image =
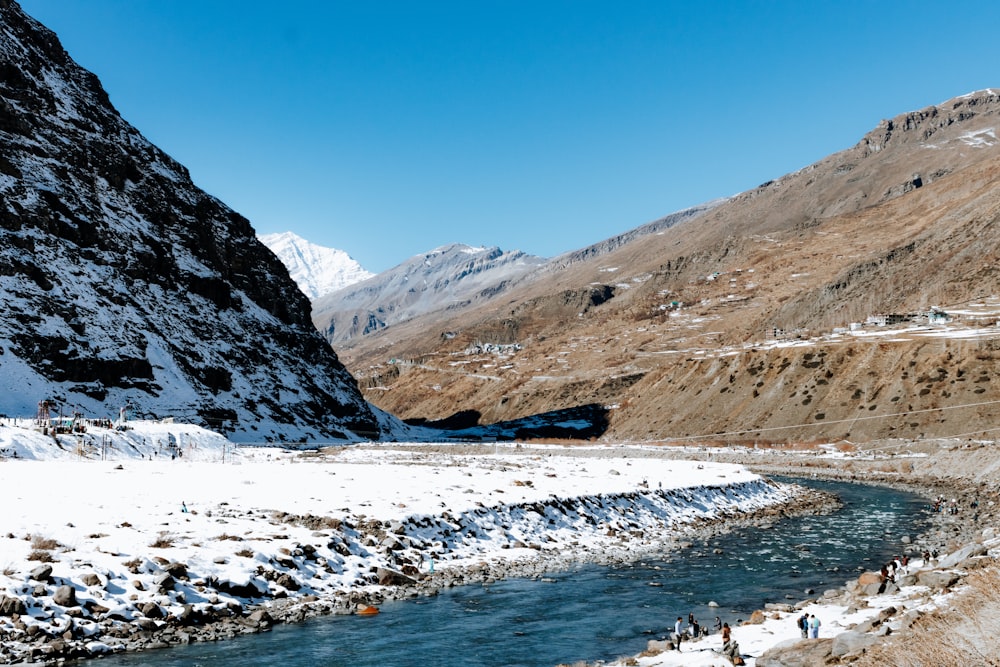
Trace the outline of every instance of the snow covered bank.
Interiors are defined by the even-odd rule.
[[[782,505],[792,500],[792,491],[731,464],[629,458],[627,448],[600,448],[600,457],[560,456],[561,447],[498,446],[494,455],[452,455],[447,448],[350,447],[299,453],[233,447],[218,436],[189,425],[138,423],[125,432],[94,428],[87,431],[101,447],[79,446],[74,435],[48,436],[8,424],[0,427],[0,502],[8,509],[0,525],[0,636],[6,654],[79,655],[92,651],[144,647],[134,636],[143,629],[180,642],[200,637],[198,628],[234,619],[253,630],[266,625],[266,617],[247,621],[250,605],[277,600],[323,605],[323,611],[353,611],[359,602],[404,595],[410,586],[440,586],[503,573],[544,560],[547,566],[609,555],[626,559],[683,537],[686,529]]]

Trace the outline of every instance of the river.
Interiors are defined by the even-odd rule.
[[[913,494],[884,488],[818,480],[795,480],[839,495],[844,507],[831,515],[783,519],[767,529],[743,529],[659,558],[619,567],[584,565],[537,580],[513,580],[447,590],[434,597],[384,603],[378,616],[338,616],[279,626],[270,632],[213,644],[201,644],[102,659],[101,667],[247,667],[266,664],[287,667],[427,667],[455,665],[466,667],[545,667],[585,660],[608,660],[642,651],[649,639],[665,637],[674,618],[691,614],[709,626],[717,616],[733,625],[767,602],[797,601],[810,596],[805,591],[840,587],[861,569],[875,569],[900,550],[901,535],[916,536],[927,527],[926,501]]]

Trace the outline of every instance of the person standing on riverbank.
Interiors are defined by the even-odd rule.
[[[673,637],[676,650],[679,651],[681,650],[682,632],[682,617],[678,616],[674,626],[674,630]]]

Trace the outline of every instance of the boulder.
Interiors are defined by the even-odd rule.
[[[150,619],[160,619],[164,618],[165,614],[162,608],[154,602],[150,601],[141,606],[140,610],[144,616]]]
[[[90,587],[102,585],[102,581],[100,576],[95,573],[87,573],[82,575],[80,579],[82,583],[86,586]]]
[[[199,614],[194,609],[192,604],[183,604],[180,611],[168,617],[167,620],[175,623],[179,625],[190,625],[196,623],[199,619]]]
[[[878,637],[862,633],[855,630],[841,633],[834,637],[832,643],[831,652],[834,657],[840,657],[851,654],[856,654],[873,645],[879,642]]]
[[[948,569],[956,567],[961,563],[967,559],[986,555],[988,550],[984,545],[978,544],[969,544],[954,552],[944,556],[939,560],[938,567],[942,569]]]
[[[284,573],[279,575],[275,583],[290,591],[298,591],[301,587],[298,581],[288,573]]]
[[[30,574],[31,579],[43,582],[48,582],[51,580],[51,576],[53,569],[51,565],[47,564],[42,564],[32,570]]]
[[[263,609],[257,609],[251,613],[244,619],[244,623],[249,626],[258,628],[267,627],[273,623],[273,619],[267,611]]]
[[[405,586],[417,583],[413,578],[407,576],[400,572],[381,567],[376,570],[379,585],[386,586]]]
[[[52,598],[53,603],[62,607],[72,607],[77,606],[78,602],[77,602],[75,589],[71,586],[67,585],[62,585],[57,588]]]
[[[832,655],[832,647],[833,639],[829,638],[819,639],[793,639],[782,642],[770,648],[756,660],[756,666],[761,667],[813,667],[826,664]]]
[[[168,572],[163,572],[155,577],[153,581],[155,588],[158,592],[163,593],[173,590],[176,582],[174,578]]]
[[[164,571],[170,574],[175,579],[179,580],[187,578],[187,569],[185,564],[176,561],[172,561],[163,567]]]
[[[0,595],[0,616],[6,616],[23,615],[27,613],[27,610],[24,602],[19,598]]]
[[[668,640],[648,640],[646,648],[642,655],[649,657],[655,656],[675,648],[673,642]]]
[[[763,624],[766,619],[765,614],[763,610],[755,610],[751,615],[750,619],[744,622],[744,625],[750,625]]]
[[[917,580],[920,585],[928,586],[933,589],[942,589],[949,588],[954,585],[960,580],[960,576],[956,573],[937,570],[930,570],[926,571],[922,571],[917,574]]]
[[[883,590],[883,585],[880,583],[874,583],[860,587],[860,594],[867,597],[876,595],[880,594]]]
[[[879,584],[883,581],[879,572],[863,572],[858,578],[858,584],[863,587],[873,584]]]

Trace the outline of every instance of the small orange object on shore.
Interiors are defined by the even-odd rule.
[[[379,614],[379,610],[377,607],[369,605],[363,605],[358,608],[357,615],[375,615]]]

